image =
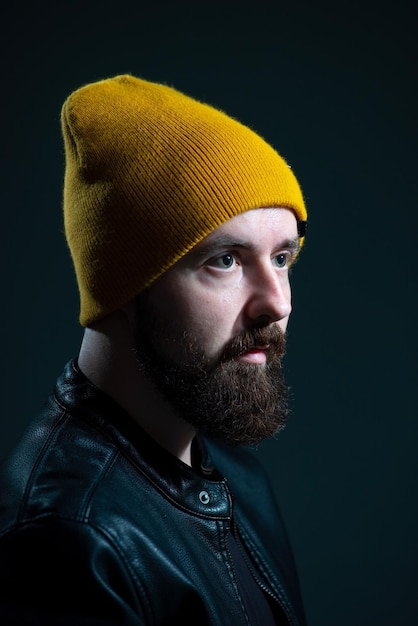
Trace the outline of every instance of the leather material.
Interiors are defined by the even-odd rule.
[[[31,425],[10,457],[2,463],[0,475],[0,624],[79,625],[83,624],[154,625],[176,624],[186,620],[200,625],[237,626],[249,624],[238,589],[233,560],[228,548],[227,535],[231,530],[244,548],[244,559],[270,602],[279,625],[304,626],[305,620],[296,569],[284,526],[265,473],[255,456],[245,449],[230,449],[201,438],[196,443],[195,456],[200,459],[201,471],[189,467],[159,446],[111,399],[91,384],[73,361],[68,363],[43,411]]]

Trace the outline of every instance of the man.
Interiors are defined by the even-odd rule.
[[[296,569],[284,527],[265,474],[248,447],[277,433],[285,425],[287,413],[286,387],[282,374],[285,332],[292,305],[288,273],[303,243],[306,211],[300,187],[289,166],[261,137],[234,119],[167,86],[124,75],[89,84],[72,93],[62,107],[62,124],[66,155],[63,220],[80,290],[80,323],[86,328],[78,358],[67,365],[41,415],[36,419],[1,469],[0,566],[1,624],[63,624],[162,625],[187,623],[222,626],[305,625]]]

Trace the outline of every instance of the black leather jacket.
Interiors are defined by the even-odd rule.
[[[228,449],[200,439],[201,472],[192,469],[157,445],[118,405],[91,384],[71,361],[66,367],[41,415],[32,424],[15,450],[2,465],[0,477],[0,624],[39,625],[162,625],[188,623],[199,625],[237,626],[250,624],[239,591],[227,536],[231,530],[239,544],[244,546],[245,558],[258,583],[271,602],[278,624],[305,625],[305,620],[294,563],[285,530],[265,475],[253,454],[243,449]]]

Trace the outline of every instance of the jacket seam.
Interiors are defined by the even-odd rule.
[[[23,495],[21,504],[20,504],[17,516],[17,520],[23,520],[24,518],[23,512],[27,505],[27,503],[33,484],[33,478],[36,474],[40,464],[44,457],[46,449],[49,449],[51,441],[53,440],[56,435],[57,431],[68,416],[67,410],[62,410],[62,413],[56,421],[53,428],[46,438],[44,443],[34,463],[27,481]]]
[[[271,592],[276,598],[286,615],[291,625],[297,625],[297,621],[284,588],[274,575],[268,565],[262,557],[254,543],[251,539],[247,532],[244,531],[242,525],[238,524],[236,526],[238,533],[241,537],[244,544],[247,547],[256,567],[263,577],[270,588]]]
[[[85,495],[84,499],[80,506],[79,514],[82,521],[88,522],[89,518],[91,503],[93,499],[95,493],[99,486],[103,481],[108,474],[115,463],[120,453],[116,448],[115,450],[109,452],[109,456],[107,460],[102,464],[101,470],[97,478],[92,484]]]
[[[221,524],[218,527],[220,542],[223,548],[222,553],[224,557],[224,561],[228,571],[229,576],[237,596],[244,616],[246,620],[248,626],[251,626],[249,619],[241,594],[238,583],[234,562],[226,541],[226,536],[222,529]],[[228,527],[226,532],[230,532],[230,528]]]

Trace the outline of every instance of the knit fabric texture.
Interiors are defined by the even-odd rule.
[[[63,104],[61,118],[66,160],[63,201],[65,233],[74,264],[80,296],[80,324],[87,326],[126,304],[154,281],[207,235],[227,220],[247,210],[264,207],[284,207],[292,210],[299,221],[306,221],[307,214],[300,186],[287,162],[257,133],[218,109],[188,96],[169,86],[148,81],[129,75],[121,75],[83,86],[72,93]]]

